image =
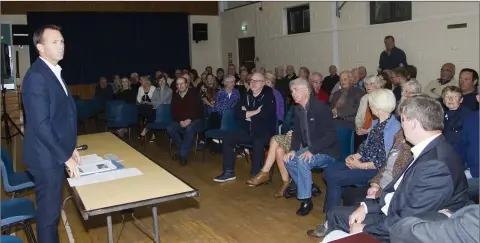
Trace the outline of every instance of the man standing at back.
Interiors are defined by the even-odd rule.
[[[32,64],[25,76],[22,87],[22,94],[27,123],[25,133],[23,151],[23,158],[30,174],[34,177],[37,209],[37,236],[40,243],[55,243],[59,242],[57,226],[62,204],[62,188],[65,176],[65,165],[68,169],[71,177],[79,178],[78,168],[80,161],[80,156],[76,149],[77,135],[76,107],[73,98],[61,76],[61,67],[57,64],[64,57],[64,40],[59,27],[52,25],[40,27],[33,35],[34,44],[40,57]]]

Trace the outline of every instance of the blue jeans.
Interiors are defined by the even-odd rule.
[[[314,154],[310,162],[300,159],[299,156],[306,152],[308,148],[302,148],[296,152],[294,158],[290,160],[285,164],[288,171],[293,180],[297,185],[297,199],[306,199],[311,198],[312,184],[313,183],[311,169],[316,168],[323,168],[328,166],[336,161],[333,157],[325,154]]]
[[[342,187],[346,186],[357,185],[364,185],[378,173],[378,169],[351,169],[346,166],[345,162],[339,162],[331,165],[323,171],[323,176],[326,182],[327,189],[326,202],[326,212],[335,207],[341,205]]]
[[[190,149],[195,135],[202,127],[202,123],[201,119],[197,119],[192,121],[185,129],[181,127],[179,122],[172,122],[168,128],[167,126],[167,132],[170,137],[178,150],[178,155],[184,158],[187,157],[188,153]],[[183,134],[183,141],[181,135],[181,134]]]

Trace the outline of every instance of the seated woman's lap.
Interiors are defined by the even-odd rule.
[[[345,162],[338,161],[338,163],[334,163],[330,165],[324,170],[323,175],[328,187],[328,183],[334,183],[338,186],[346,186],[358,184],[365,184],[378,173],[378,169],[366,169],[368,170],[360,169],[351,169],[347,167]]]

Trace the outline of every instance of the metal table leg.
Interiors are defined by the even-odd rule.
[[[107,217],[107,219],[108,241],[109,243],[113,243],[114,241],[113,237],[112,220],[110,213]]]
[[[153,217],[154,231],[154,242],[156,243],[160,243],[159,229],[158,216],[157,208],[158,207],[154,206],[152,208]]]

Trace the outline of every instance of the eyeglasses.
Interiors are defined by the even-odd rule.
[[[257,83],[264,82],[264,80],[261,80],[251,79],[250,82]]]

